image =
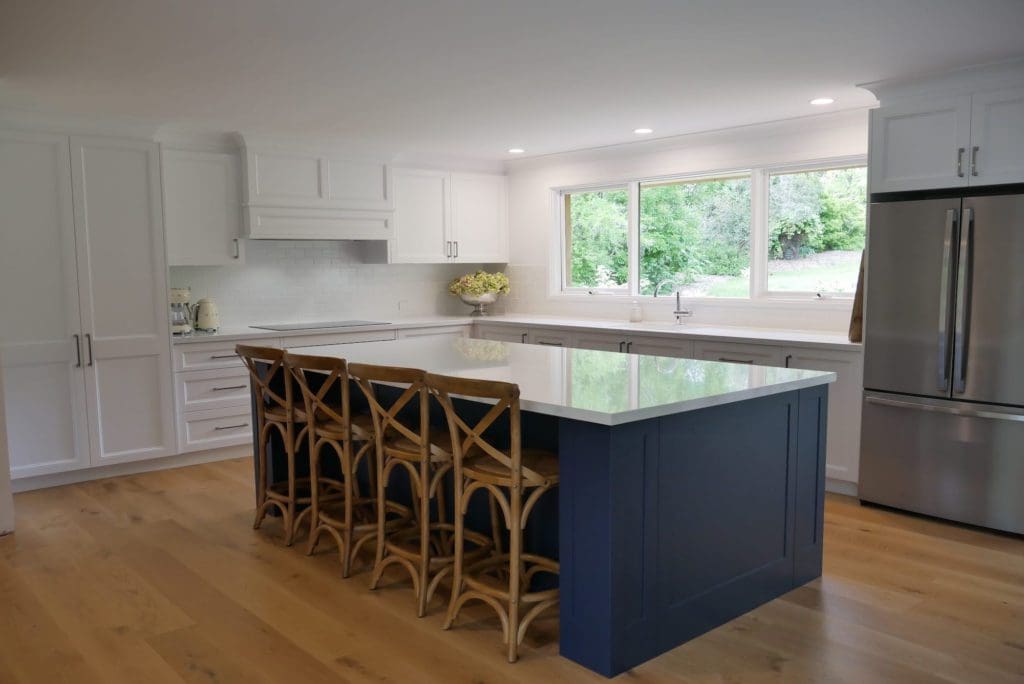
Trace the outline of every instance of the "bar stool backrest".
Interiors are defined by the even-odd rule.
[[[348,368],[345,360],[338,358],[285,353],[285,364],[301,391],[308,419],[312,425],[334,422],[347,427],[351,416],[350,393]],[[322,383],[315,391],[310,382],[314,375],[320,376]],[[337,401],[331,402],[332,397]]]
[[[284,366],[284,351],[276,348],[245,345],[240,344],[234,349],[250,372],[252,393],[256,396],[258,409],[262,416],[268,408],[278,407],[289,416],[294,409],[292,384]],[[283,381],[283,396],[272,387],[279,379]],[[264,371],[258,366],[264,363],[267,367]]]
[[[430,390],[438,399],[446,414],[456,459],[460,462],[470,450],[477,449],[509,469],[514,482],[519,482],[521,478],[540,483],[546,481],[543,476],[522,465],[520,398],[519,385],[512,383],[463,378],[427,373],[426,381]],[[468,399],[482,399],[496,402],[480,420],[471,425],[455,410],[451,395],[456,395]],[[509,422],[509,449],[502,450],[486,440],[483,434],[507,412]]]
[[[429,437],[429,394],[425,384],[426,372],[420,369],[352,363],[348,367],[349,375],[356,383],[369,403],[374,423],[374,428],[382,445],[388,441],[388,437],[396,433],[414,443],[425,459],[430,446]],[[417,430],[400,421],[400,415],[405,408],[409,406],[413,399],[418,399],[418,421]],[[394,401],[382,400],[372,383],[382,383],[396,385],[402,389],[401,393]]]

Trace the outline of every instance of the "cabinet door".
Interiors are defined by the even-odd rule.
[[[480,339],[519,343],[526,343],[529,336],[528,330],[507,326],[483,326],[478,324],[476,337]]]
[[[240,229],[239,162],[234,154],[169,150],[163,150],[161,156],[167,255],[168,265],[225,265],[241,261]]]
[[[86,385],[93,465],[165,456],[175,452],[169,326],[158,148],[149,142],[102,138],[71,138],[75,224],[79,271],[79,296],[85,340]]]
[[[1024,182],[1024,88],[975,94],[972,99],[970,170],[970,185],[981,185]]]
[[[573,346],[577,348],[602,351],[621,352],[625,352],[626,340],[623,335],[614,333],[578,333],[575,337]]]
[[[449,173],[441,171],[410,169],[395,169],[393,173],[395,201],[394,225],[395,235],[391,251],[391,263],[444,263],[449,261],[448,255],[452,252],[449,231],[450,197]]]
[[[453,256],[455,261],[469,263],[507,263],[509,248],[508,241],[505,176],[455,173],[451,175],[452,207],[452,239],[454,243]]]
[[[627,342],[626,351],[633,354],[682,358],[694,358],[694,342],[690,340],[679,339],[675,340],[662,338],[656,339],[641,337],[631,337]]]
[[[858,479],[860,446],[863,368],[863,357],[860,351],[843,352],[839,351],[797,348],[784,349],[786,367],[808,370],[831,371],[837,374],[837,381],[829,386],[828,427],[827,436],[826,477],[856,483]]]
[[[552,346],[569,347],[573,346],[572,341],[572,336],[570,332],[546,329],[534,329],[529,331],[527,338],[527,343],[545,346]]]
[[[12,477],[22,477],[64,471],[89,465],[89,450],[84,373],[80,359],[81,323],[79,315],[78,290],[68,139],[64,136],[40,134],[0,133],[0,205],[2,212],[2,245],[0,253],[0,363],[3,367],[6,424]]]
[[[768,366],[782,366],[784,362],[784,356],[781,348],[773,346],[741,343],[712,341],[696,341],[694,347],[694,355],[697,359],[724,362]]]
[[[967,186],[968,179],[971,103],[971,96],[929,97],[912,98],[871,111],[870,156],[870,189],[872,193]]]

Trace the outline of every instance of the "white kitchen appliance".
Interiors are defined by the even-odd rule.
[[[193,309],[190,303],[191,297],[191,289],[185,286],[180,288],[171,288],[169,298],[171,322],[171,331],[173,335],[187,335],[193,333]]]
[[[198,301],[195,306],[195,326],[196,330],[206,332],[214,332],[218,330],[220,326],[219,310],[213,299],[209,298],[203,298]]]

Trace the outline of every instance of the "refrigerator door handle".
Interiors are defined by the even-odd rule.
[[[962,393],[966,391],[968,328],[972,273],[972,237],[974,220],[972,207],[964,208],[960,235],[958,273],[956,287],[956,318],[954,328],[954,393]]]
[[[873,396],[865,396],[865,401],[872,404],[941,413],[974,418],[992,419],[1019,422],[1024,422],[1024,414],[1008,412],[1005,413],[987,410],[964,409],[951,406],[946,406],[898,400]]]
[[[950,379],[949,333],[951,312],[950,304],[953,284],[953,251],[959,220],[959,211],[952,208],[946,211],[945,231],[940,279],[941,279],[939,303],[938,344],[938,389],[943,392],[948,392]]]

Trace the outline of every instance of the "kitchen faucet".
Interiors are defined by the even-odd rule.
[[[680,292],[678,289],[675,294],[676,298],[676,305],[675,310],[673,313],[675,317],[677,325],[682,325],[682,319],[693,316],[693,309],[683,309],[681,306],[681,297]]]

